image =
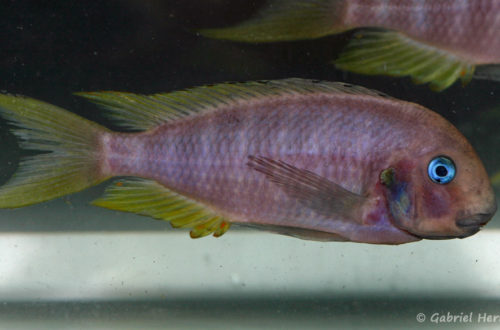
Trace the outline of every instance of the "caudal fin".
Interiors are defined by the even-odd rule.
[[[99,173],[98,158],[99,135],[108,130],[99,125],[53,105],[40,101],[25,97],[0,94],[0,116],[13,123],[15,127],[12,131],[21,141],[20,146],[25,149],[43,152],[22,160],[17,171],[13,176],[4,186],[0,187],[0,208],[15,208],[42,202],[85,189],[106,179]]]
[[[349,29],[342,24],[343,7],[346,2],[345,0],[274,0],[254,18],[233,27],[213,29],[206,29],[199,31],[202,35],[213,38],[249,42],[269,42],[306,39],[317,38],[331,34],[342,32]]]

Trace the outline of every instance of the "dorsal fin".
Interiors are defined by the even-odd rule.
[[[140,130],[146,130],[172,120],[215,109],[222,105],[233,104],[246,100],[271,96],[298,94],[329,93],[362,94],[367,95],[389,97],[380,92],[361,87],[339,82],[331,82],[294,78],[289,79],[264,81],[256,81],[240,83],[225,83],[203,86],[181,91],[148,95],[109,91],[101,92],[85,92],[75,93],[105,108],[109,111],[112,118],[117,120],[119,124],[125,127]]]

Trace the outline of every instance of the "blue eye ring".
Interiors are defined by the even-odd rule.
[[[428,167],[428,175],[431,180],[435,183],[442,184],[446,184],[452,181],[456,175],[456,167],[453,161],[449,157],[443,156],[437,156],[430,161]]]

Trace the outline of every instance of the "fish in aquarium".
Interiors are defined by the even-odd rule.
[[[460,78],[464,85],[473,77],[477,66],[476,77],[482,79],[500,80],[499,70],[495,67],[500,63],[500,0],[422,0],[418,1],[396,0],[273,0],[257,16],[233,27],[201,30],[200,33],[208,37],[247,42],[266,42],[287,41],[318,38],[351,30],[358,29],[335,61],[336,68],[362,74],[399,76],[411,76],[414,82],[418,84],[429,83],[431,89],[438,91],[444,90]]]
[[[188,227],[192,238],[208,235],[221,236],[235,223],[310,240],[397,244],[427,239],[463,238],[476,233],[496,212],[496,201],[486,171],[471,145],[455,127],[438,114],[419,105],[395,99],[376,91],[339,82],[325,82],[292,78],[283,80],[220,84],[167,93],[144,95],[120,92],[87,92],[77,94],[103,107],[118,124],[134,132],[115,132],[58,107],[32,98],[0,94],[0,114],[14,125],[13,132],[21,141],[21,148],[42,152],[21,161],[16,173],[0,190],[0,208],[16,208],[42,202],[82,190],[114,177],[118,177],[93,204],[105,208],[135,213],[169,221],[173,227]]]

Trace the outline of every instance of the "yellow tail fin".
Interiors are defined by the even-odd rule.
[[[22,160],[17,171],[13,176],[4,186],[0,187],[0,208],[13,208],[25,206],[49,200],[85,189],[106,179],[100,176],[98,165],[98,141],[100,133],[107,132],[106,128],[53,105],[40,101],[25,97],[0,94],[0,115],[12,123],[15,127],[12,131],[21,141],[20,146],[25,149],[43,152]]]

